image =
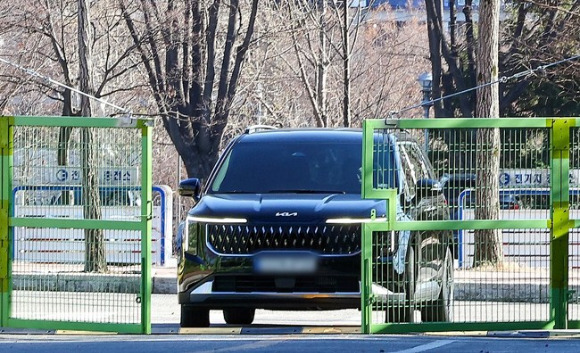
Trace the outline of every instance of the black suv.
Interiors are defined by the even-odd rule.
[[[178,274],[178,290],[182,327],[209,326],[209,309],[222,309],[226,323],[242,325],[253,323],[255,308],[272,309],[315,310],[360,308],[361,244],[361,223],[369,221],[373,209],[378,218],[386,216],[386,201],[361,199],[361,179],[362,131],[353,129],[269,129],[254,132],[249,131],[233,140],[223,153],[202,190],[199,179],[193,178],[182,181],[179,187],[180,195],[193,197],[198,201],[181,224],[176,238],[179,257]],[[373,286],[381,293],[402,293],[414,302],[432,302],[438,304],[439,317],[428,315],[431,320],[448,320],[450,304],[452,300],[452,257],[449,252],[452,240],[451,232],[402,232],[397,233],[395,244],[384,244],[374,257],[389,281],[377,281]],[[391,170],[390,176],[379,173],[374,178],[375,185],[399,189],[398,219],[448,219],[449,215],[444,196],[436,187],[432,167],[416,142],[405,133],[392,133],[374,137],[389,147],[390,152],[376,153],[381,170]],[[411,267],[412,280],[405,272]]]

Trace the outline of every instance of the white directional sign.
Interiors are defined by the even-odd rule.
[[[138,169],[134,167],[109,167],[107,168],[98,168],[98,172],[99,184],[103,186],[110,185],[137,185],[139,181],[138,173]],[[50,184],[63,185],[80,185],[82,181],[82,170],[78,167],[54,166],[56,167],[44,168],[46,172],[50,174],[49,181]]]
[[[499,177],[500,187],[550,187],[550,174],[548,169],[530,169],[501,169]],[[570,186],[579,187],[580,179],[580,170],[575,169],[569,171],[569,180]]]

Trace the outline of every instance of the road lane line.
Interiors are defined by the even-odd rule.
[[[456,341],[454,340],[437,340],[439,341],[435,341],[422,345],[412,348],[394,352],[392,353],[418,353],[427,351],[447,345],[452,343]]]

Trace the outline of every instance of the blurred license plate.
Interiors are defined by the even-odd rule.
[[[270,254],[264,255],[256,256],[254,260],[254,268],[256,272],[267,274],[303,274],[312,273],[316,271],[318,263],[316,256],[303,256],[279,254]]]

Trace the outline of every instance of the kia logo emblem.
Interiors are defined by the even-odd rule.
[[[276,214],[277,218],[278,216],[283,217],[293,217],[298,216],[298,213],[296,212],[277,212]]]

